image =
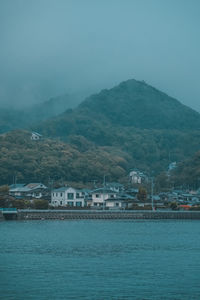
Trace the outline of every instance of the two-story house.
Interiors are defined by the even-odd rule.
[[[68,207],[84,207],[85,205],[85,193],[83,190],[75,189],[71,187],[63,187],[56,189],[52,190],[51,195],[51,205],[55,207],[61,206]]]
[[[117,198],[117,195],[118,193],[109,188],[100,188],[93,190],[91,193],[91,201],[90,205],[93,207],[105,207],[107,198],[108,199],[113,199]]]

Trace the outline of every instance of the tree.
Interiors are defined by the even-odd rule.
[[[37,209],[48,209],[48,201],[43,199],[35,199],[33,203],[34,203],[34,208]]]
[[[176,202],[172,202],[170,203],[170,207],[172,210],[176,210],[177,208],[177,203]]]
[[[139,190],[137,196],[138,200],[145,202],[147,198],[147,192],[145,188],[143,187],[139,187]]]
[[[0,186],[0,194],[3,195],[8,195],[9,193],[9,189],[8,185],[4,185]]]

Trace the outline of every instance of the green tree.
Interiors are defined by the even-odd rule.
[[[35,199],[33,203],[34,203],[34,208],[37,209],[48,209],[48,201],[43,199]]]
[[[139,190],[137,196],[138,200],[145,202],[147,198],[147,192],[145,188],[143,187],[139,187]]]

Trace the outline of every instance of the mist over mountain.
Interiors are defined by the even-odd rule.
[[[19,129],[28,128],[36,122],[43,121],[50,118],[58,115],[68,109],[71,109],[75,107],[80,103],[80,99],[78,96],[65,94],[65,95],[60,96],[52,98],[44,102],[27,107],[23,109],[9,108],[0,108],[0,133],[6,132],[15,129]]]

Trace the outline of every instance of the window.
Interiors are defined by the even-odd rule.
[[[76,202],[76,207],[81,207],[82,206],[82,202]]]
[[[60,193],[61,198],[63,194],[64,193]]]
[[[80,198],[80,193],[76,193],[76,197],[77,199]]]
[[[62,201],[60,201],[60,205],[62,205]]]
[[[73,206],[73,202],[72,201],[68,201],[70,202],[67,202],[67,205],[72,207]]]
[[[111,193],[110,198],[114,198],[114,194],[112,194]]]
[[[117,208],[119,205],[119,203],[116,203]]]
[[[58,195],[58,193],[56,193],[56,198]]]
[[[98,198],[101,196],[98,194],[95,195],[97,199]]]
[[[72,193],[67,193],[67,198],[71,200],[72,199],[74,199],[74,194]]]

